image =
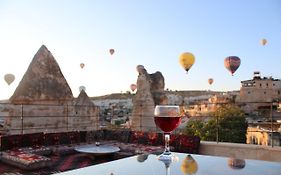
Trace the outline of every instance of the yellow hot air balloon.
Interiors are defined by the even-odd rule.
[[[267,44],[267,40],[265,39],[261,39],[260,43],[262,44],[260,45],[264,45],[263,46]]]
[[[194,63],[195,62],[195,58],[193,54],[189,52],[184,52],[186,53],[182,53],[179,57],[179,62],[181,65],[186,71],[187,72],[188,72]]]
[[[81,70],[82,69],[83,69],[85,65],[84,63],[80,63]]]
[[[109,49],[109,52],[112,56],[114,54],[115,50],[113,49]]]
[[[208,82],[210,85],[214,82],[213,78],[209,78],[208,81]]]
[[[5,74],[4,79],[9,86],[15,79],[15,76],[12,74]]]
[[[196,173],[198,169],[198,166],[196,161],[191,155],[187,155],[183,161],[181,165],[181,170],[184,175],[191,175]]]

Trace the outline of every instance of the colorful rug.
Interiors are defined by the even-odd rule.
[[[10,165],[4,163],[0,161],[0,174],[3,175],[7,174],[12,175],[47,175],[61,172],[85,167],[93,165],[110,161],[117,159],[119,159],[114,155],[110,156],[100,157],[94,159],[88,155],[87,154],[75,153],[77,154],[65,155],[53,155],[49,157],[52,161],[52,166],[48,167],[49,168],[38,169],[35,171],[26,171]]]

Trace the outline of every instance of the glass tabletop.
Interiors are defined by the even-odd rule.
[[[113,161],[83,168],[65,172],[58,174],[63,175],[75,175],[79,174],[84,175],[142,175],[148,174],[153,175],[184,175],[188,174],[205,175],[218,175],[222,174],[235,175],[281,175],[281,163],[277,162],[262,161],[256,160],[242,160],[224,157],[211,156],[191,154],[177,153],[173,153],[175,157],[169,166],[166,166],[164,162],[158,160],[157,155],[152,154],[146,155],[142,155],[134,156]]]

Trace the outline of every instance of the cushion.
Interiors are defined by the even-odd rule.
[[[51,165],[51,159],[43,156],[25,152],[23,151],[18,150],[12,151],[9,150],[9,151],[2,152],[2,156],[1,160],[6,163],[20,168],[28,170],[32,170],[49,166]]]

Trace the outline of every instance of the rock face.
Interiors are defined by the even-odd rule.
[[[42,103],[46,103],[49,101],[53,103],[56,102],[68,101],[73,99],[73,95],[71,90],[60,69],[58,64],[53,56],[49,50],[43,45],[41,47],[35,55],[26,72],[14,93],[10,98],[11,103],[16,104],[27,104]]]
[[[94,104],[88,96],[86,92],[83,90],[82,89],[79,95],[73,102],[73,106],[70,108],[69,109],[74,111],[70,111],[71,114],[76,114],[72,117],[69,117],[68,121],[69,125],[69,127],[75,129],[79,128],[81,130],[94,130],[98,128],[99,128],[99,114],[98,116],[99,109]]]
[[[99,128],[99,109],[92,102],[84,90],[81,91],[77,99],[74,98],[72,92],[59,67],[59,66],[48,49],[43,45],[35,55],[26,72],[10,100],[12,104],[8,104],[0,108],[0,112],[5,112],[6,115],[4,124],[6,133],[11,134],[18,134],[40,132],[55,132],[95,130]]]
[[[137,81],[137,91],[133,100],[133,109],[131,121],[131,126],[132,130],[153,131],[157,130],[154,121],[154,111],[155,105],[160,104],[166,104],[167,100],[167,97],[165,96],[164,89],[165,84],[164,82],[164,78],[161,72],[157,72],[153,74],[148,74],[146,70],[143,66],[137,66],[137,69],[139,73]]]

